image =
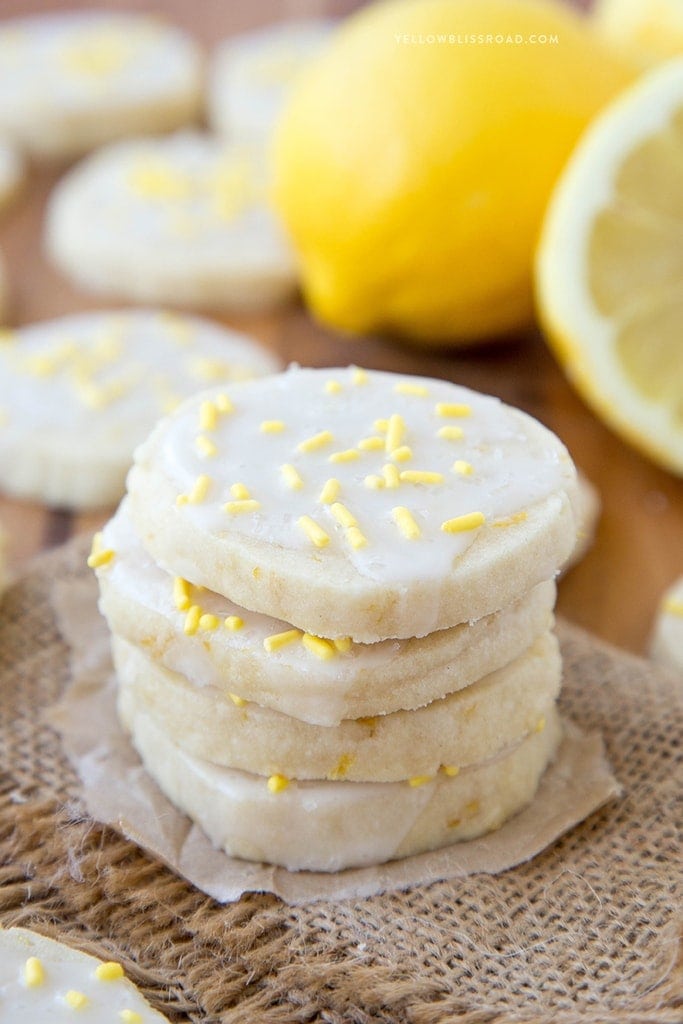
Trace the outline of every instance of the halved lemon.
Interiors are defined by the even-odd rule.
[[[597,32],[605,37],[611,45],[624,51],[629,58],[637,61],[644,67],[675,57],[683,53],[683,3],[679,0],[597,0],[592,12],[592,18]]]
[[[675,60],[644,77],[604,111],[584,134],[555,188],[544,222],[536,263],[536,285],[539,314],[550,343],[578,392],[603,420],[628,441],[662,465],[683,476],[683,60]]]

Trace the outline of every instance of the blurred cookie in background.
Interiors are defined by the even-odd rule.
[[[0,137],[0,214],[9,205],[19,191],[24,179],[24,165],[23,160],[18,150],[9,140]]]
[[[656,618],[651,646],[651,657],[659,663],[683,672],[683,575],[667,591],[662,598]]]

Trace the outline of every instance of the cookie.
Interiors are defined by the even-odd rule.
[[[0,346],[0,488],[13,496],[73,508],[88,508],[113,504],[121,497],[134,446],[147,435],[155,420],[189,394],[219,379],[225,384],[276,370],[278,361],[253,341],[209,321],[149,310],[79,314],[28,326],[6,335]]]
[[[9,577],[6,560],[7,536],[0,522],[0,599],[7,587],[9,582]]]
[[[566,572],[580,562],[590,549],[594,541],[601,508],[600,496],[598,491],[582,472],[578,470],[577,477],[576,507],[577,517],[577,532],[575,546],[564,566],[562,571]]]
[[[340,645],[308,639],[289,624],[240,607],[221,596],[173,578],[158,567],[144,549],[129,519],[126,499],[104,529],[95,546],[111,555],[105,560],[96,554],[100,607],[113,633],[144,649],[152,660],[187,677],[198,688],[206,686],[316,725],[334,726],[343,721],[419,707],[468,685],[518,657],[552,625],[556,586],[549,580],[521,595],[508,607],[474,623],[447,628],[420,639],[363,644],[348,642]]]
[[[169,799],[201,826],[214,845],[231,855],[254,861],[265,861],[294,870],[332,871],[380,863],[474,838],[499,827],[533,798],[540,778],[560,743],[561,725],[554,707],[547,717],[545,727],[485,763],[467,768],[453,777],[442,772],[433,779],[408,782],[377,783],[282,781],[222,767],[183,752],[143,711],[135,711],[126,724],[146,768]]]
[[[182,32],[157,18],[130,13],[91,10],[44,14],[4,21],[0,26],[0,132],[36,158],[53,160],[72,157],[113,139],[139,133],[168,131],[184,126],[198,115],[201,101],[202,58],[196,45]]]
[[[447,382],[352,368],[328,370],[292,368],[286,373],[216,391],[191,398],[159,425],[138,451],[128,482],[131,516],[144,546],[166,571],[225,595],[241,606],[278,618],[311,635],[370,643],[390,638],[418,637],[496,612],[556,573],[575,546],[576,471],[566,449],[556,437],[530,417],[491,398]]]
[[[17,193],[23,181],[24,172],[23,162],[15,146],[6,140],[0,138],[0,212],[8,205]]]
[[[207,136],[186,132],[167,137],[129,140],[104,147],[71,170],[55,188],[47,208],[46,248],[58,267],[83,288],[101,295],[115,295],[135,301],[164,303],[203,309],[254,310],[272,306],[290,297],[296,288],[295,260],[284,233],[268,204],[264,161],[260,155]]]
[[[547,720],[560,689],[561,663],[556,637],[547,632],[526,652],[506,666],[467,687],[417,710],[344,721],[334,728],[311,725],[253,703],[234,702],[226,692],[207,685],[199,686],[155,663],[145,652],[114,635],[112,647],[119,686],[119,711],[123,722],[141,710],[184,752],[219,765],[269,777],[274,775],[297,779],[393,782],[436,775],[444,765],[454,774],[515,744]],[[238,676],[231,684],[239,687]]]
[[[655,624],[651,647],[651,656],[657,662],[679,671],[683,671],[683,577],[680,577],[666,592],[660,604]]]
[[[7,279],[5,267],[5,259],[2,249],[0,249],[0,325],[4,323],[7,317],[9,304]],[[0,328],[0,346],[7,332]]]
[[[109,1024],[113,1021],[136,1024],[168,1024],[167,1018],[152,1008],[133,983],[126,978],[120,964],[113,961],[103,961],[25,928],[15,927],[7,930],[0,928],[0,1024],[17,1024],[18,1020],[36,1024],[82,1017],[93,1024]]]
[[[227,39],[216,49],[210,64],[207,96],[209,120],[212,130],[228,138],[266,145],[270,143],[274,128],[294,82],[304,66],[315,57],[328,41],[335,24],[332,20],[312,19],[282,23]]]

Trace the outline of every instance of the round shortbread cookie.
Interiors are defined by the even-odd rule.
[[[391,637],[417,637],[498,611],[539,582],[552,578],[574,547],[576,472],[567,451],[556,437],[530,417],[494,399],[447,382],[349,368],[325,370],[292,368],[288,372],[228,389],[231,412],[217,412],[215,391],[195,396],[157,427],[138,452],[128,482],[131,515],[144,545],[165,570],[226,595],[241,606],[277,617],[313,635],[373,642]]]
[[[8,289],[6,275],[4,254],[0,248],[0,324],[4,323],[6,319],[8,311]],[[0,346],[8,333],[0,328]]]
[[[157,18],[132,13],[93,11],[51,13],[4,21],[0,27],[0,131],[37,158],[57,159],[71,157],[113,139],[138,133],[166,131],[182,127],[197,116],[201,102],[202,59],[196,45],[182,32]]]
[[[139,311],[79,314],[32,325],[4,335],[0,348],[0,487],[15,496],[78,509],[109,505],[121,498],[134,447],[149,431],[157,418],[211,380],[228,384],[278,369],[277,360],[252,340],[206,320],[147,310]]]
[[[112,631],[145,650],[152,659],[183,675],[198,687],[206,685],[313,724],[333,727],[341,721],[419,707],[464,687],[515,659],[552,625],[555,587],[552,581],[543,582],[502,610],[476,622],[438,631],[420,639],[389,640],[374,644],[345,643],[341,645],[308,638],[284,622],[241,608],[215,592],[201,591],[180,579],[175,580],[159,568],[142,546],[129,519],[126,499],[98,539],[100,607]]]
[[[680,577],[666,592],[661,601],[655,624],[651,648],[651,656],[657,662],[683,672],[683,577]]]
[[[595,487],[585,476],[582,472],[578,470],[577,477],[578,484],[576,505],[577,517],[577,533],[575,546],[568,559],[562,568],[564,573],[581,561],[593,544],[601,509],[601,503],[599,493]]]
[[[56,264],[77,283],[99,294],[122,296],[135,301],[164,302],[204,309],[254,310],[280,303],[294,293],[297,278],[294,258],[287,239],[268,203],[265,166],[261,155],[211,137],[187,132],[168,137],[130,140],[104,147],[69,172],[55,188],[47,208],[46,245]]]
[[[120,964],[113,961],[103,961],[27,929],[16,927],[7,930],[0,928],[0,1024],[18,1024],[21,1020],[31,1024],[72,1020],[80,1017],[93,1024],[110,1024],[114,1021],[135,1024],[168,1024],[167,1018],[152,1008],[131,981],[126,978]]]
[[[301,71],[320,51],[328,40],[335,24],[332,20],[312,19],[281,23],[253,32],[228,38],[216,50],[210,63],[208,89],[208,115],[212,129],[228,138],[268,145],[279,116],[294,83]]]
[[[513,748],[482,765],[472,766],[453,778],[442,773],[419,786],[407,783],[293,782],[282,789],[256,775],[216,766],[182,752],[144,713],[137,713],[125,724],[147,770],[169,799],[202,827],[214,845],[235,857],[278,864],[293,870],[331,871],[382,863],[477,837],[495,829],[533,799],[541,776],[556,750],[561,736],[561,725],[554,706],[542,731],[534,733]]]
[[[16,147],[4,139],[0,139],[0,212],[12,200],[22,184],[24,175],[24,167],[23,162]]]
[[[119,708],[125,721],[141,710],[184,752],[215,764],[265,776],[278,775],[296,779],[394,782],[434,776],[445,767],[453,776],[462,769],[489,759],[543,725],[560,689],[561,661],[556,637],[548,632],[517,660],[463,689],[415,711],[404,711],[346,722],[335,728],[317,727],[252,703],[237,706],[228,695],[211,686],[198,687],[154,662],[140,649],[115,636],[112,645],[119,685]]]

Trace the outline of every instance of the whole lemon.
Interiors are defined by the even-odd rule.
[[[593,114],[633,77],[633,70],[597,39],[579,15],[553,0],[391,0],[371,5],[347,21],[321,56],[300,76],[277,129],[274,147],[274,199],[300,257],[304,293],[315,316],[347,333],[388,332],[435,344],[481,339],[520,327],[532,318],[531,257],[548,195],[579,134]]]

